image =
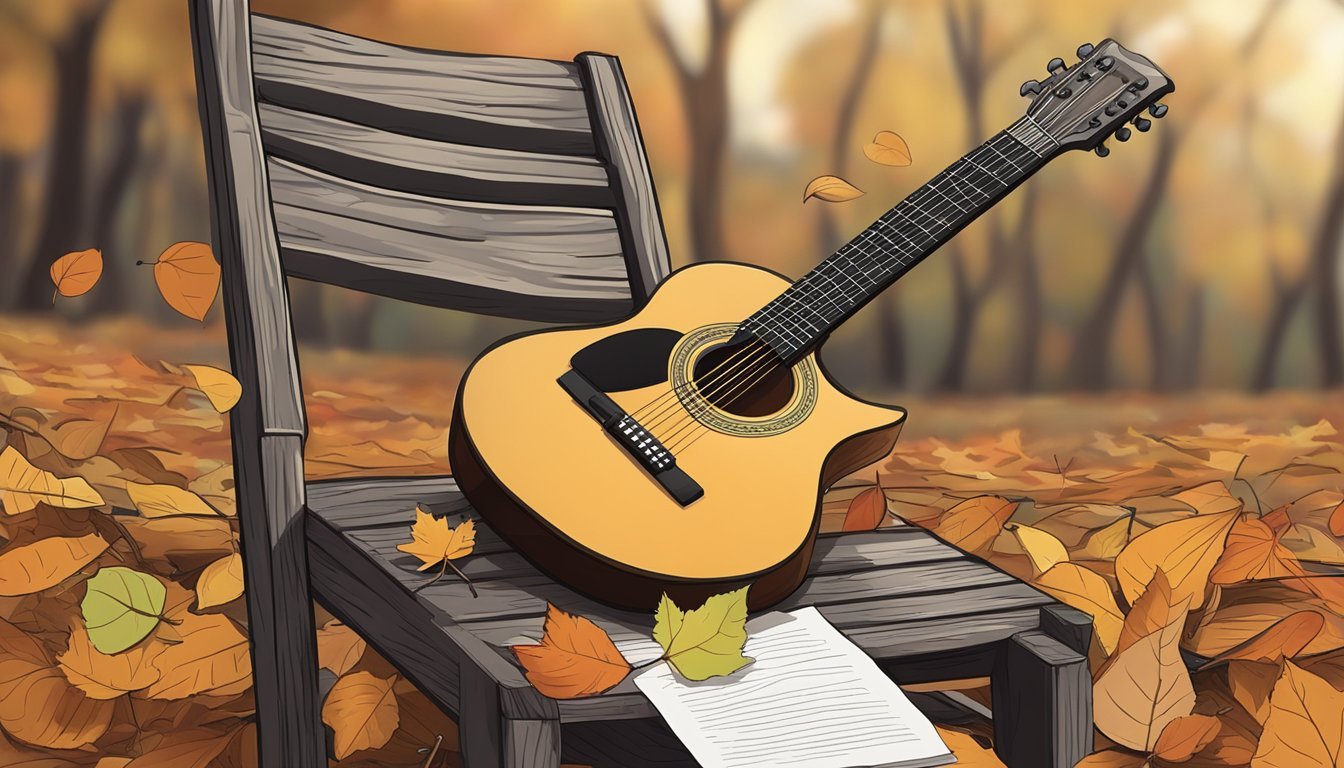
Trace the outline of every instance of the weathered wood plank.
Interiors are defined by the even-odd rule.
[[[636,302],[642,304],[671,270],[659,207],[633,104],[618,59],[603,54],[583,53],[576,60],[585,85],[598,153],[610,168],[611,186],[619,201],[616,211]]]
[[[503,717],[501,712],[499,685],[481,669],[469,664],[463,667],[460,674],[461,698],[458,715],[459,737],[463,764],[472,768],[476,766],[498,768],[504,766]]]
[[[563,725],[562,757],[565,763],[584,765],[596,768],[626,768],[637,765],[650,765],[659,768],[701,768],[663,719],[657,717],[637,720],[623,720],[614,726],[601,722],[585,722],[567,723]]]
[[[268,102],[333,116],[356,115],[368,125],[404,134],[444,141],[591,156],[595,152],[588,115],[576,68],[572,63],[520,58],[452,54],[385,44],[300,23],[254,15],[253,55],[259,96]]]
[[[362,184],[440,198],[521,205],[612,207],[616,202],[603,163],[596,158],[536,153],[427,140],[389,132],[339,118],[317,115],[263,103],[258,106],[264,148],[269,156],[282,158]]]
[[[1088,656],[1093,632],[1093,618],[1084,612],[1061,603],[1056,602],[1044,606],[1041,611],[1041,630],[1081,655]]]
[[[434,476],[430,477],[375,477],[314,481],[307,485],[307,501],[310,509],[336,530],[342,531],[384,525],[411,525],[415,520],[414,508],[417,502],[436,515],[458,514],[472,509],[452,476]]]
[[[1009,768],[1069,768],[1090,752],[1093,741],[1091,685],[1086,656],[1078,653],[1041,631],[1026,631],[1013,636],[1005,644],[1000,662],[996,667],[991,685],[995,732],[995,750]]]
[[[561,725],[559,720],[527,720],[505,719],[502,724],[503,732],[504,764],[505,768],[558,768],[561,763]]]

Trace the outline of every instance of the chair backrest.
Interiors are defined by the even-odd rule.
[[[294,276],[419,303],[530,320],[590,323],[619,318],[641,305],[669,269],[660,215],[632,104],[617,59],[588,52],[569,62],[454,54],[388,45],[299,23],[250,14],[245,0],[190,0],[197,83],[212,205],[213,246],[223,268],[223,295],[233,368],[244,394],[230,415],[263,765],[323,765],[307,566],[302,452],[306,428],[285,279]]]

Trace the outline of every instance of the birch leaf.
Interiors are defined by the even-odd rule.
[[[748,586],[734,591],[710,597],[700,608],[687,612],[683,611],[664,593],[655,615],[654,639],[664,650],[664,658],[686,679],[696,681],[731,674],[751,662],[741,652],[747,638],[745,626],[747,616],[746,599]]]

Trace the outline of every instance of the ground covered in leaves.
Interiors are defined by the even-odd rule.
[[[1344,766],[1344,436],[1344,396],[1288,392],[1261,398],[1232,395],[974,400],[905,399],[911,417],[894,456],[851,477],[827,496],[823,527],[858,529],[907,521],[924,526],[1096,617],[1092,662],[1099,753],[1090,766]],[[124,320],[79,326],[0,319],[0,497],[0,766],[253,766],[252,698],[226,418],[205,366],[228,367],[219,326],[193,331],[159,331]],[[302,369],[311,425],[306,467],[310,477],[445,473],[449,400],[463,362],[329,351],[303,354]],[[457,764],[455,726],[349,630],[319,611],[322,665],[340,677],[323,706],[344,766]],[[946,729],[964,764],[995,765],[974,739]],[[961,681],[967,695],[983,697],[982,681]]]

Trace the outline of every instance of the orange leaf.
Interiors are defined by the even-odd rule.
[[[965,500],[943,513],[931,531],[946,541],[971,553],[982,554],[987,553],[995,538],[1002,532],[1003,526],[1016,510],[1018,504],[998,496],[984,495]]]
[[[341,760],[360,750],[380,748],[388,743],[400,723],[400,713],[393,686],[397,679],[396,674],[383,680],[364,670],[342,677],[331,689],[322,708],[322,720],[333,728],[335,758]]]
[[[91,699],[115,699],[127,693],[144,688],[156,682],[161,674],[154,660],[165,646],[159,644],[142,642],[118,654],[104,654],[93,647],[83,620],[73,620],[67,651],[57,657],[61,670],[69,682],[81,690]]]
[[[0,553],[0,596],[14,596],[30,594],[53,587],[73,575],[108,549],[108,543],[95,532],[80,537],[48,537],[20,546],[10,546]]]
[[[511,648],[525,670],[528,680],[543,694],[552,698],[565,699],[595,695],[610,689],[623,680],[631,668],[605,631],[586,618],[569,614],[549,604],[541,643],[534,645],[516,645]]]
[[[1312,642],[1324,627],[1325,620],[1321,613],[1311,610],[1303,610],[1285,617],[1255,636],[1218,655],[1202,666],[1206,667],[1225,661],[1236,659],[1276,662],[1298,655]]]
[[[806,187],[803,200],[805,202],[810,198],[815,197],[826,202],[844,202],[861,196],[865,193],[845,180],[833,175],[824,175],[814,178]]]
[[[222,733],[206,727],[176,728],[166,731],[161,739],[156,741],[153,748],[124,764],[123,768],[198,768],[217,765],[216,760],[232,742],[237,732],[237,728]],[[104,768],[101,763],[94,768]]]
[[[1079,762],[1075,764],[1074,768],[1142,768],[1148,761],[1146,756],[1118,749],[1109,749],[1088,755]]]
[[[863,146],[863,152],[871,161],[884,165],[900,167],[909,166],[912,161],[912,155],[906,141],[896,133],[884,130],[876,134],[871,142]]]
[[[154,264],[154,277],[160,292],[167,303],[180,313],[196,320],[203,321],[211,306],[219,289],[221,272],[208,244],[199,242],[179,242],[166,249]]]
[[[345,674],[359,661],[367,647],[366,642],[353,630],[338,620],[332,620],[317,631],[317,647],[320,666],[329,670],[339,676]]]
[[[1211,583],[1226,585],[1246,581],[1304,575],[1304,571],[1298,563],[1296,556],[1279,542],[1279,537],[1263,520],[1239,520],[1234,524],[1227,537],[1224,551],[1210,574]]]
[[[50,276],[56,288],[56,294],[71,297],[79,296],[91,290],[100,278],[103,270],[103,259],[100,249],[88,249],[67,254],[54,261],[50,268]]]
[[[1328,524],[1330,532],[1335,536],[1340,537],[1344,537],[1344,502],[1341,502],[1333,511],[1330,516]]]
[[[880,487],[872,487],[864,490],[852,499],[847,510],[841,529],[846,532],[861,531],[870,531],[879,527],[886,515],[887,510],[886,499]]]
[[[1233,698],[1263,726],[1270,712],[1269,699],[1276,682],[1282,672],[1282,665],[1278,663],[1266,663],[1239,659],[1229,662],[1227,669],[1228,685]]]
[[[448,560],[456,559],[470,554],[474,547],[475,529],[473,520],[466,520],[455,528],[449,526],[446,518],[437,518],[416,506],[416,520],[411,529],[412,541],[397,546],[398,550],[412,555],[421,560],[422,564],[418,570],[422,571]]]
[[[1161,759],[1172,762],[1184,762],[1208,745],[1217,735],[1221,728],[1221,724],[1217,717],[1194,714],[1177,718],[1166,725],[1153,748],[1154,755]]]
[[[1187,596],[1193,598],[1192,609],[1203,606],[1210,573],[1223,552],[1227,535],[1239,516],[1239,507],[1227,511],[1199,515],[1162,524],[1134,538],[1117,557],[1115,563],[1117,580],[1125,597],[1132,602],[1139,596],[1158,568],[1164,570],[1170,580],[1176,604]]]
[[[114,702],[91,699],[67,681],[41,646],[30,636],[7,622],[0,621],[0,724],[6,733],[32,745],[56,749],[74,749],[90,746],[106,732],[113,716]]]
[[[1289,661],[1275,686],[1270,699],[1270,711],[1252,765],[1256,768],[1303,768],[1307,766],[1339,766],[1344,760],[1344,697],[1323,680]]]
[[[162,672],[161,678],[144,691],[144,697],[171,700],[181,699],[203,692],[249,682],[252,670],[248,639],[227,616],[217,614],[201,615],[185,612],[175,616],[181,623],[174,627],[179,641],[164,648],[155,661]]]
[[[1142,638],[1161,628],[1184,619],[1188,603],[1176,601],[1172,587],[1164,571],[1158,569],[1142,594],[1135,602],[1126,616],[1116,646],[1116,653],[1118,654]]]

